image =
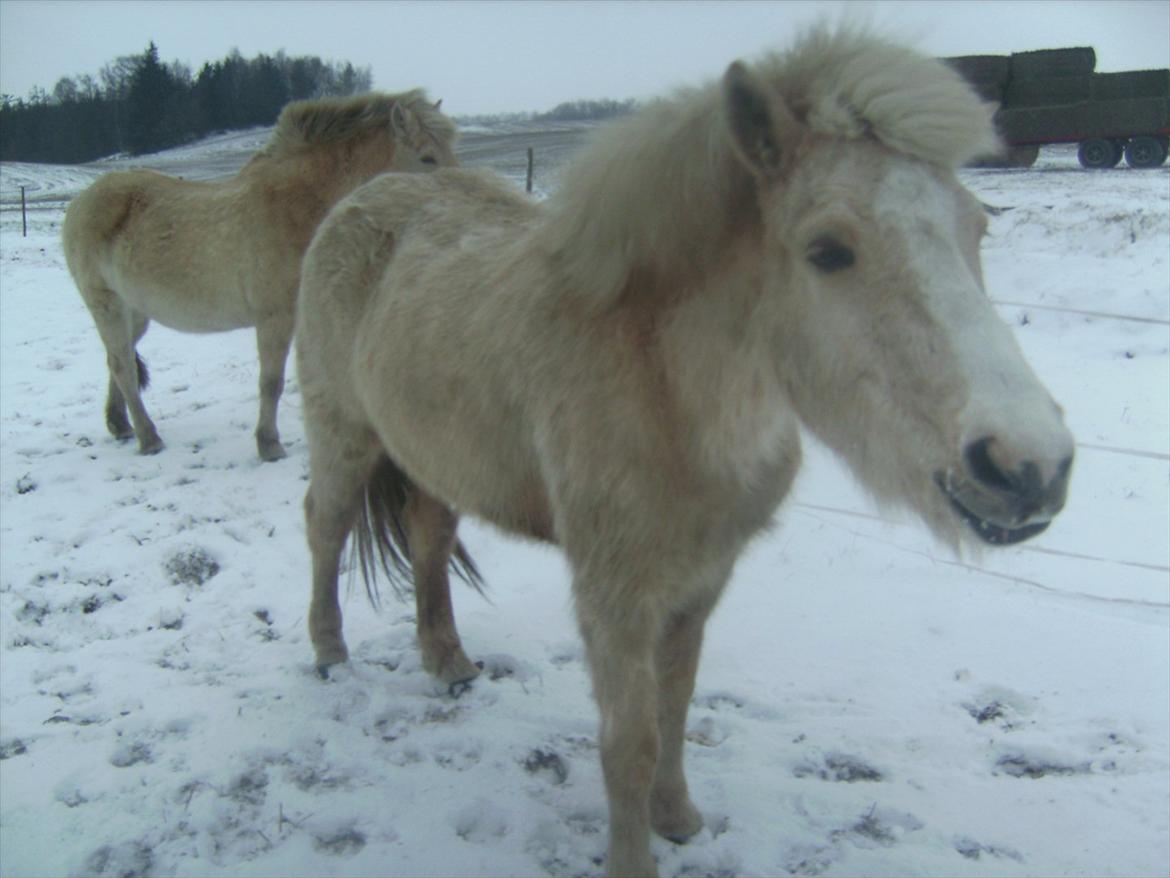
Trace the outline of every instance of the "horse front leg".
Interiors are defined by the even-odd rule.
[[[260,394],[260,412],[255,434],[259,457],[265,461],[275,461],[286,457],[286,452],[280,440],[277,425],[277,408],[284,386],[284,374],[294,328],[294,320],[291,311],[287,314],[269,315],[258,321],[256,329],[260,368],[259,390]]]
[[[416,598],[418,636],[424,669],[444,683],[452,687],[475,678],[481,671],[466,655],[457,632],[450,592],[448,569],[451,554],[455,544],[458,519],[453,510],[415,486],[407,502],[405,512]]]
[[[595,583],[585,581],[575,588],[579,621],[585,643],[596,698],[601,716],[600,751],[609,809],[609,844],[606,869],[608,877],[657,876],[657,866],[650,852],[650,795],[660,751],[658,712],[659,695],[655,664],[655,644],[659,620],[647,609],[618,605],[593,591]]]
[[[683,842],[700,830],[703,824],[702,816],[690,798],[683,766],[686,719],[699,661],[704,627],[714,602],[713,597],[686,611],[676,613],[669,618],[661,635],[656,652],[656,667],[659,686],[658,721],[661,749],[651,790],[650,803],[651,825],[658,834],[674,842]]]

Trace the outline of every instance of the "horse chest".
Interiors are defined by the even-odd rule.
[[[687,439],[690,463],[697,470],[726,483],[737,485],[754,485],[762,475],[799,448],[798,421],[785,393],[776,380],[754,360],[739,361],[733,356],[710,368],[679,372],[675,384],[677,428]]]

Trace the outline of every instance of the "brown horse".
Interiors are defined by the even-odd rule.
[[[349,196],[325,219],[306,255],[298,309],[298,364],[311,461],[305,515],[314,571],[309,627],[320,665],[346,659],[337,594],[338,559],[355,521],[366,553],[413,566],[423,665],[447,683],[476,675],[455,631],[446,573],[460,513],[473,514],[511,532],[561,545],[571,563],[576,610],[601,714],[600,751],[610,810],[609,874],[654,875],[649,830],[682,841],[702,826],[683,773],[684,730],[704,625],[746,543],[767,528],[800,465],[799,422],[823,438],[878,497],[912,507],[948,543],[970,534],[993,545],[1018,541],[1043,530],[1064,504],[1074,445],[1060,410],[1034,375],[983,289],[979,249],[986,222],[980,203],[959,184],[954,169],[997,146],[987,107],[942,63],[858,33],[814,31],[787,53],[729,66],[720,84],[680,94],[613,126],[579,158],[550,202],[537,205],[497,178],[460,170],[376,179]]]
[[[373,93],[357,97],[294,102],[283,110],[268,144],[234,177],[223,181],[190,182],[147,171],[114,172],[104,176],[70,202],[63,228],[63,243],[69,269],[94,319],[106,349],[110,376],[106,415],[109,430],[118,440],[137,436],[141,454],[157,453],[164,446],[140,399],[148,376],[134,349],[152,319],[183,332],[216,332],[256,326],[260,362],[260,412],[256,435],[260,458],[273,461],[286,455],[277,430],[276,415],[294,323],[294,310],[302,256],[317,226],[331,206],[356,187],[384,171],[426,171],[457,164],[453,152],[455,126],[418,89],[398,95]]]

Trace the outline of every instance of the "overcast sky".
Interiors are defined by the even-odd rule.
[[[717,77],[731,60],[785,46],[802,25],[818,18],[859,18],[937,55],[996,53],[1086,44],[1096,48],[1100,71],[1170,67],[1170,0],[1107,0],[1103,2],[957,2],[735,2],[455,2],[349,2],[214,0],[116,0],[0,0],[0,92],[24,98],[35,85],[50,91],[61,76],[96,73],[116,56],[141,53],[153,39],[164,61],[183,61],[197,73],[202,63],[223,58],[234,46],[246,57],[283,49],[290,55],[309,54],[372,68],[375,88],[396,91],[423,85],[453,115],[546,109],[572,98],[643,98]]]

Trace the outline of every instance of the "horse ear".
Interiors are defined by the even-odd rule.
[[[419,133],[418,122],[413,113],[401,104],[396,102],[391,108],[391,123],[399,137],[409,141],[416,140]]]
[[[437,111],[440,110],[442,103],[442,99],[438,99],[433,105],[433,109]]]
[[[742,62],[736,61],[729,66],[723,78],[723,89],[726,112],[733,144],[742,159],[752,171],[765,177],[775,175],[780,167],[782,154],[780,126],[790,121],[789,115],[778,99],[774,99]]]

